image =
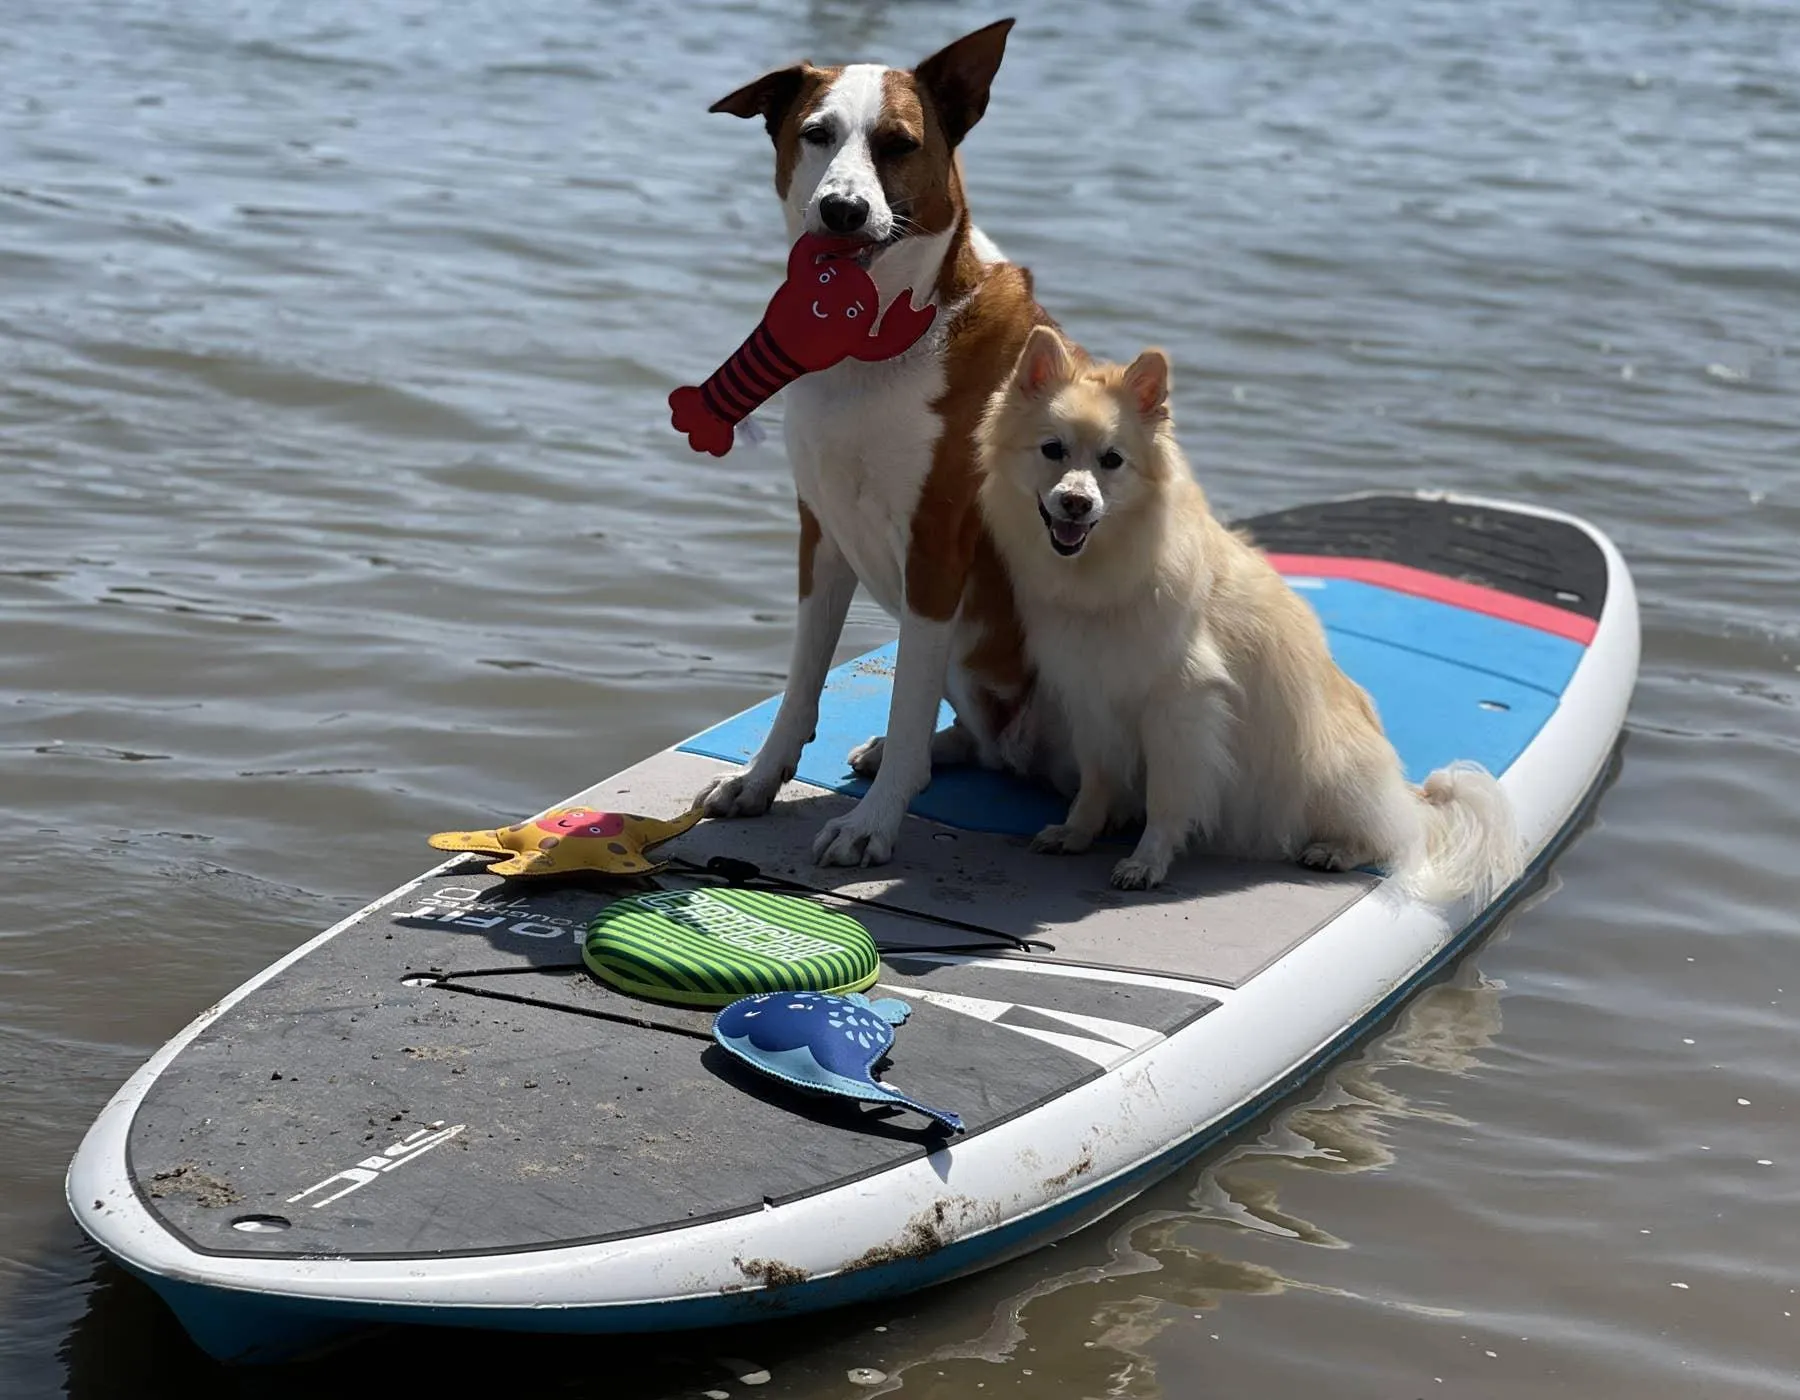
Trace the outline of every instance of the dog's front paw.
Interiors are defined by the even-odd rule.
[[[1112,870],[1111,883],[1116,888],[1127,890],[1137,890],[1154,888],[1163,882],[1169,863],[1167,859],[1145,858],[1135,853],[1120,860]]]
[[[865,804],[860,804],[856,809],[827,823],[814,841],[813,853],[816,864],[831,866],[870,866],[884,864],[891,858],[895,835],[893,827],[865,813]]]
[[[767,812],[780,788],[792,775],[792,770],[757,769],[753,767],[743,773],[714,780],[696,796],[695,803],[703,808],[707,816],[721,818],[758,816]]]
[[[872,779],[878,774],[881,764],[885,740],[883,736],[876,736],[853,749],[847,757],[848,766],[856,776],[865,779]]]
[[[1031,840],[1030,847],[1034,852],[1053,854],[1076,854],[1087,850],[1092,844],[1093,834],[1068,824],[1052,824],[1039,831]]]

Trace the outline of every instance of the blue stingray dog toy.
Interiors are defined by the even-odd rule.
[[[915,1110],[956,1133],[963,1132],[962,1120],[955,1113],[931,1108],[875,1081],[872,1070],[894,1042],[894,1027],[910,1016],[910,1006],[894,998],[873,1001],[860,993],[841,995],[807,992],[757,994],[731,1003],[716,1016],[712,1033],[721,1046],[761,1072],[808,1091],[841,1096],[860,1101],[896,1104]]]

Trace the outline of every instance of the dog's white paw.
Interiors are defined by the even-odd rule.
[[[1302,865],[1315,869],[1330,871],[1344,871],[1353,870],[1368,862],[1369,858],[1362,853],[1337,844],[1322,841],[1309,844],[1301,852],[1299,860]]]
[[[850,812],[827,823],[816,837],[813,848],[814,859],[817,864],[829,866],[869,866],[885,864],[891,857],[895,836],[894,828],[865,812],[866,801]]]
[[[702,806],[707,816],[724,818],[758,816],[767,812],[780,788],[794,774],[792,769],[779,770],[767,769],[760,771],[753,767],[743,773],[714,780],[696,796],[696,805]]]
[[[859,777],[872,780],[880,770],[885,740],[883,736],[876,736],[853,749],[847,757],[848,767]]]
[[[1087,850],[1092,844],[1093,834],[1067,824],[1053,824],[1042,829],[1032,839],[1030,845],[1033,852],[1053,854],[1076,854]]]
[[[1134,854],[1120,860],[1114,867],[1111,877],[1111,884],[1116,888],[1128,890],[1150,889],[1160,884],[1166,874],[1169,863],[1167,859],[1146,859]]]

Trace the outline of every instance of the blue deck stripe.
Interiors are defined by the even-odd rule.
[[[1357,581],[1300,577],[1296,587],[1321,616],[1337,662],[1368,691],[1412,782],[1459,758],[1479,762],[1498,775],[1509,767],[1548,719],[1585,649],[1579,644],[1530,627]],[[886,729],[896,646],[891,644],[833,669],[827,679],[814,740],[804,749],[795,775],[803,783],[858,797],[868,788],[844,763],[849,750]],[[1066,802],[1055,793],[1015,778],[974,768],[940,769],[910,808],[916,815],[963,829],[1026,837],[1065,816]],[[771,726],[780,700],[775,696],[685,742],[682,751],[738,763],[748,763]],[[940,706],[940,726],[951,722],[950,706]]]
[[[1563,692],[1586,650],[1582,643],[1534,627],[1358,580],[1314,577],[1296,573],[1288,580],[1312,606],[1329,633],[1351,632],[1530,685],[1557,697]]]

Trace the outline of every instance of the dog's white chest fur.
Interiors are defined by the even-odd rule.
[[[849,362],[799,380],[789,387],[784,431],[798,492],[876,602],[897,619],[904,614],[905,564],[913,521],[943,423],[930,406],[945,389],[941,340],[935,329],[920,346],[896,360],[877,364]]]
[[[1185,610],[1154,606],[1089,613],[1063,608],[1032,596],[1028,585],[1018,590],[1030,656],[1051,693],[1057,696],[1064,721],[1081,742],[1105,753],[1109,768],[1119,775],[1142,775],[1143,754],[1139,733],[1147,707],[1167,697],[1165,679],[1189,670],[1191,615]]]

